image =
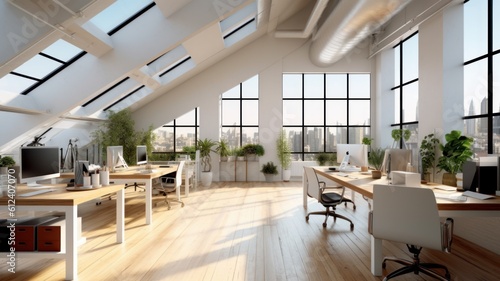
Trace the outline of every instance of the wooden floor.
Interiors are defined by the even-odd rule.
[[[115,224],[115,200],[105,200],[98,206],[90,203],[80,206],[79,213],[83,218],[83,235],[87,237],[87,242],[79,248],[79,280],[217,280],[382,280],[370,273],[370,242],[367,230],[367,203],[360,197],[356,197],[357,209],[341,206],[336,209],[340,213],[353,219],[355,227],[351,232],[348,222],[339,219],[335,224],[331,219],[326,228],[322,227],[323,217],[311,216],[309,223],[304,220],[306,212],[302,205],[302,190],[300,182],[277,183],[253,182],[248,183],[233,182],[214,184],[209,188],[199,188],[191,192],[188,198],[184,198],[185,208],[174,203],[170,211],[162,204],[154,208],[153,225],[145,225],[143,198],[143,192],[126,191],[125,243],[116,245]],[[456,238],[452,254],[426,250],[422,254],[422,260],[447,264],[454,280],[500,280],[500,256],[479,248]],[[8,273],[5,261],[0,264],[0,280],[63,280],[65,275],[63,260],[48,259],[42,260],[22,259],[17,262],[16,274]],[[384,255],[408,256],[404,245],[384,242]],[[393,280],[431,280],[411,274]],[[309,210],[322,210],[319,204],[310,199]],[[392,271],[399,266],[388,264],[387,270]],[[154,197],[154,201],[161,201],[160,197]]]

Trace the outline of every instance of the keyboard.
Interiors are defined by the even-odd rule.
[[[475,192],[471,191],[466,191],[462,193],[464,196],[471,197],[477,199],[483,200],[492,198],[496,197],[493,195],[489,195]]]
[[[153,169],[151,170],[140,170],[140,173],[143,174],[148,174],[157,172],[158,171]]]
[[[435,195],[436,199],[443,199],[452,201],[461,202],[466,202],[467,200],[467,196],[459,195]]]
[[[30,191],[32,192],[25,193],[18,195],[21,197],[29,197],[33,196],[50,192],[55,191],[55,189],[39,189],[41,190]]]

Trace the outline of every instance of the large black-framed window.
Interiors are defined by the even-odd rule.
[[[419,71],[418,64],[419,57],[418,48],[418,31],[403,40],[394,47],[395,68],[394,87],[391,88],[394,94],[394,123],[390,124],[393,129],[408,129],[412,133],[409,141],[405,143],[401,140],[397,147],[402,148],[416,148],[418,145],[416,138],[418,131],[418,109],[419,87],[419,82],[418,75]]]
[[[369,73],[285,73],[283,77],[283,128],[292,145],[292,153],[294,160],[302,160],[313,161],[315,154],[325,152],[335,152],[337,143],[361,143],[362,139],[370,136],[370,110],[371,106],[370,79]]]
[[[258,133],[259,119],[259,95],[258,86],[259,80],[257,74],[249,79],[239,84],[222,94],[220,102],[221,106],[221,139],[227,140],[230,148],[238,148],[250,143],[259,143]]]
[[[491,0],[470,0],[464,2],[464,105],[464,131],[466,135],[474,138],[474,151],[478,156],[500,153],[500,92],[498,85],[500,78],[500,36],[500,2]]]
[[[153,154],[159,155],[164,154],[171,155],[170,159],[175,159],[175,154],[184,152],[184,147],[195,147],[199,134],[199,108],[196,108],[179,117],[157,129],[154,132],[156,136],[153,147]]]

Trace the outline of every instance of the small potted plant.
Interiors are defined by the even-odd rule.
[[[219,155],[220,157],[220,161],[228,161],[228,157],[230,154],[230,150],[228,141],[224,139],[222,139],[217,142],[215,150]]]
[[[264,175],[266,179],[267,182],[271,182],[274,176],[278,174],[277,166],[271,161],[270,161],[265,164],[262,165],[262,167],[261,171]]]
[[[377,147],[376,148],[372,148],[369,154],[368,155],[368,160],[369,164],[373,167],[372,174],[372,178],[375,179],[380,179],[382,175],[382,171],[381,170],[385,154],[385,150],[381,148]]]
[[[256,160],[256,157],[259,156],[263,156],[265,152],[264,148],[262,145],[258,144],[247,144],[242,147],[242,149],[248,161],[252,161]]]
[[[322,152],[320,153],[315,154],[315,159],[319,166],[324,166],[331,158],[328,153]]]
[[[441,170],[438,170],[447,172],[443,176],[442,183],[446,185],[456,186],[456,174],[462,171],[462,167],[464,163],[472,158],[473,154],[472,148],[473,138],[461,135],[461,131],[457,130],[452,130],[451,132],[445,135],[446,144],[439,144],[440,149],[443,155],[439,157],[437,167]]]
[[[394,129],[391,131],[391,135],[394,141],[393,144],[393,148],[398,148],[398,142],[403,138],[404,141],[403,146],[406,147],[406,141],[407,143],[411,136],[411,131],[408,129]]]
[[[422,141],[420,146],[419,151],[421,158],[422,174],[422,178],[427,181],[434,181],[434,171],[436,167],[437,161],[436,152],[439,147],[440,143],[439,139],[435,137],[433,133],[426,135]]]
[[[279,135],[277,140],[276,142],[277,150],[277,154],[278,158],[283,170],[283,181],[289,181],[291,176],[291,172],[290,168],[292,159],[291,158],[291,147],[286,136],[285,131],[282,131]]]
[[[0,174],[7,174],[9,168],[14,166],[16,164],[14,159],[10,156],[5,156],[1,158],[0,159]]]

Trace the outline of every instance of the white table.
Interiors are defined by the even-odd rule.
[[[65,259],[66,263],[66,280],[78,280],[78,237],[77,233],[78,225],[77,217],[78,205],[87,202],[91,201],[107,194],[116,192],[117,196],[116,201],[116,242],[121,244],[124,240],[124,220],[125,216],[124,207],[124,185],[112,185],[99,188],[81,191],[67,191],[64,185],[46,185],[56,190],[54,191],[29,197],[22,197],[18,195],[27,192],[26,187],[22,186],[16,187],[15,202],[11,201],[13,199],[6,196],[0,197],[0,207],[3,211],[7,211],[11,212],[12,209],[7,210],[7,206],[15,206],[14,214],[20,211],[31,211],[64,212],[66,223],[66,237],[65,252],[16,252],[16,257],[41,258],[58,258]]]

